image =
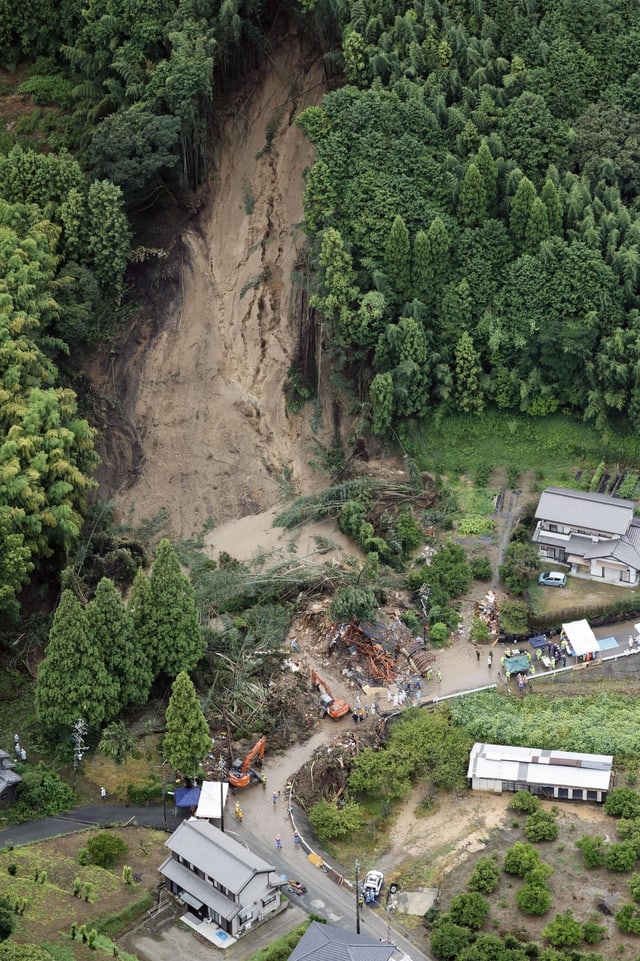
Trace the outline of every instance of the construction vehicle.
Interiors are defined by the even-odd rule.
[[[335,698],[325,681],[312,668],[311,673],[311,681],[312,685],[320,689],[320,700],[323,713],[336,720],[340,719],[350,712],[350,708],[347,702],[340,698]]]
[[[235,789],[248,787],[252,783],[260,783],[265,784],[266,780],[263,775],[255,771],[252,765],[261,762],[264,756],[266,743],[266,737],[262,736],[243,760],[239,758],[234,760],[230,770],[228,779],[231,788]]]

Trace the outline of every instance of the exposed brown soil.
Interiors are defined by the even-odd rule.
[[[511,795],[495,796],[468,792],[456,799],[456,804],[441,805],[431,817],[419,817],[420,792],[417,788],[390,831],[388,852],[378,859],[379,867],[412,891],[420,884],[440,889],[440,910],[446,911],[455,895],[466,891],[467,880],[478,858],[495,853],[500,866],[507,849],[516,841],[524,841],[524,817],[507,810]],[[615,819],[608,817],[601,807],[559,802],[557,806],[559,833],[557,841],[534,845],[544,862],[555,869],[548,883],[554,898],[550,912],[541,918],[524,915],[515,905],[515,897],[522,883],[520,879],[502,872],[498,888],[490,897],[491,911],[484,930],[502,934],[510,932],[523,939],[543,942],[542,931],[555,914],[570,911],[580,923],[592,919],[606,928],[605,939],[595,947],[606,959],[622,954],[621,944],[629,948],[636,945],[635,939],[622,935],[617,929],[612,917],[603,913],[599,907],[604,897],[610,894],[620,894],[619,907],[631,901],[628,891],[628,877],[602,869],[586,869],[575,843],[584,835],[601,835],[616,842]],[[427,934],[419,926],[411,936],[428,948]],[[551,805],[544,801],[544,810],[551,810]]]
[[[303,171],[312,163],[312,148],[293,122],[305,105],[318,103],[325,91],[321,60],[307,51],[296,32],[283,37],[260,71],[249,77],[228,112],[215,149],[215,175],[202,208],[169,251],[153,315],[137,319],[127,342],[92,377],[95,387],[113,399],[101,477],[106,494],[115,488],[120,516],[134,523],[167,512],[165,532],[176,540],[191,537],[213,521],[217,525],[255,515],[274,507],[284,488],[307,491],[318,482],[308,463],[313,454],[308,414],[290,417],[285,408],[283,385],[297,350],[303,296],[292,275],[303,257],[305,237],[299,226],[302,220]],[[330,395],[322,392],[326,407],[319,415],[325,426],[316,436],[329,447],[333,420]],[[239,533],[250,545],[234,544],[234,557],[256,548],[260,520]]]

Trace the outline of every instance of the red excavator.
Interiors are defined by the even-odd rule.
[[[262,736],[243,760],[239,758],[234,760],[232,764],[228,779],[231,788],[234,789],[247,787],[252,783],[265,783],[264,776],[253,769],[252,764],[261,762],[264,756],[266,743],[266,736]]]
[[[320,700],[323,713],[336,720],[341,718],[350,712],[350,708],[347,702],[340,698],[335,698],[325,681],[312,669],[311,672],[311,683],[320,689]]]

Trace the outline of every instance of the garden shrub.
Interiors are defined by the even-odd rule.
[[[357,830],[362,826],[363,818],[361,807],[356,801],[348,800],[341,809],[323,798],[312,806],[309,813],[309,819],[315,832],[320,839],[331,839],[343,837]]]
[[[542,861],[540,861],[537,865],[528,872],[527,872],[525,880],[527,884],[537,885],[542,887],[546,886],[548,880],[553,874],[555,869],[550,865]]]
[[[527,817],[524,829],[526,838],[530,842],[534,842],[551,841],[556,839],[558,835],[558,827],[554,816],[549,812],[540,810]]]
[[[449,639],[450,631],[446,624],[439,622],[431,625],[429,632],[429,639],[436,647],[442,647],[446,645]]]
[[[469,565],[471,572],[473,578],[477,580],[490,580],[492,575],[492,570],[490,562],[487,557],[477,557],[470,560]]]
[[[541,803],[539,799],[526,790],[522,790],[517,792],[509,802],[508,808],[519,813],[532,814],[540,809]]]
[[[490,910],[490,906],[480,893],[473,892],[456,895],[452,900],[449,911],[449,917],[454,923],[475,931],[480,929],[484,924]]]
[[[455,924],[447,915],[443,915],[434,925],[431,934],[431,951],[441,961],[455,961],[462,950],[470,944],[473,938],[473,932],[468,928]]]
[[[629,904],[622,907],[615,915],[615,920],[616,924],[621,931],[625,933],[630,933],[636,935],[640,935],[640,912],[635,905]]]
[[[627,840],[633,843],[640,858],[640,818],[629,819],[621,818],[616,825],[616,833],[621,840]]]
[[[578,944],[582,941],[582,925],[575,919],[569,910],[561,914],[557,914],[553,920],[546,926],[543,932],[543,937],[553,948],[561,948],[572,947]]]
[[[7,898],[0,898],[0,941],[4,941],[12,935],[15,926],[16,918],[14,908]]]
[[[632,870],[637,861],[637,852],[634,844],[629,841],[623,841],[608,846],[605,850],[605,865],[608,870],[621,873],[627,872]]]
[[[90,864],[90,857],[88,849],[84,847],[79,849],[76,857],[77,863],[83,866]]]
[[[141,784],[129,784],[127,787],[127,799],[130,804],[138,806],[142,806],[162,800],[163,791],[162,784],[158,782],[148,782]]]
[[[582,932],[583,940],[589,944],[594,944],[604,939],[607,929],[603,926],[599,924],[594,920],[588,920],[582,924]]]
[[[512,846],[506,853],[504,861],[504,870],[509,874],[525,877],[531,870],[537,867],[540,861],[539,853],[527,843],[521,842],[515,842]]]
[[[525,914],[541,916],[547,913],[552,905],[553,897],[552,893],[546,887],[539,884],[532,884],[528,879],[521,887],[517,893],[516,898],[516,903],[519,909]]]
[[[26,767],[22,774],[23,780],[21,785],[17,803],[13,806],[12,811],[17,820],[29,820],[35,816],[40,817],[53,816],[63,811],[70,810],[77,804],[77,796],[55,771],[42,762],[32,767]]]
[[[126,843],[116,834],[109,832],[100,832],[89,839],[86,846],[92,862],[100,867],[107,868],[111,867],[117,863],[126,853],[128,849]]]
[[[640,794],[628,787],[619,787],[611,790],[605,801],[604,806],[606,813],[612,816],[627,818],[640,818]]]
[[[479,859],[476,864],[467,882],[467,887],[469,891],[476,891],[485,894],[489,894],[493,892],[499,883],[500,873],[495,856],[487,856]]]
[[[583,860],[586,866],[590,868],[598,867],[603,865],[605,861],[605,852],[604,839],[602,835],[590,836],[584,836],[576,842],[576,847],[581,851]]]
[[[629,879],[628,885],[632,897],[634,901],[639,902],[640,900],[640,874],[634,873]]]

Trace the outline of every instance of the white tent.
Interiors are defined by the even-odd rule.
[[[214,819],[221,820],[221,798],[223,807],[226,803],[229,788],[229,784],[225,781],[202,781],[200,797],[195,816],[199,818]]]
[[[573,650],[577,656],[582,656],[599,651],[598,642],[587,620],[583,619],[578,621],[564,623],[562,627]]]

